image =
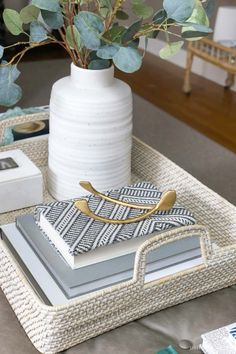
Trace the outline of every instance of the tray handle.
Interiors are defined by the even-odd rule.
[[[203,260],[203,266],[207,266],[207,262],[212,256],[212,248],[209,231],[205,226],[197,225],[192,226],[187,226],[179,228],[159,234],[148,240],[143,243],[139,248],[136,253],[135,263],[134,268],[134,276],[133,280],[143,287],[145,283],[146,260],[148,253],[161,247],[169,243],[175,242],[175,241],[195,236],[200,236],[201,251]],[[150,282],[159,282],[165,278],[161,278]],[[180,273],[174,273],[173,276],[178,274]],[[182,272],[187,272],[187,270]]]
[[[49,113],[47,112],[39,112],[31,114],[26,115],[8,118],[2,121],[0,121],[0,142],[3,141],[4,133],[6,128],[8,128],[24,123],[32,122],[40,120],[44,120],[49,118]]]

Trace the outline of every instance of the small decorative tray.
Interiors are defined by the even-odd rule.
[[[136,257],[133,279],[70,301],[66,305],[58,306],[48,306],[43,303],[34,291],[3,241],[0,241],[0,285],[24,329],[32,342],[39,351],[46,354],[55,353],[141,317],[163,309],[234,284],[236,283],[236,207],[206,187],[193,177],[162,155],[134,137],[132,159],[133,181],[145,180],[157,185],[159,190],[176,189],[179,203],[183,205],[194,213],[199,225],[188,226],[159,234],[151,239],[144,242],[137,252]],[[148,283],[144,282],[145,272],[145,262],[147,254],[153,250],[173,241],[196,235],[200,235],[201,241],[202,255],[205,262],[201,265]],[[46,177],[47,155],[47,136],[16,142],[9,146],[1,147],[0,152],[16,148],[22,149],[41,169]],[[49,118],[46,113],[9,119],[0,123],[0,141],[4,128],[25,122]],[[0,225],[14,221],[17,215],[31,212],[35,208],[29,208],[0,215]],[[45,182],[45,201],[53,200],[47,192]]]

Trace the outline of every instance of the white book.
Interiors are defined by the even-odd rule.
[[[136,252],[139,247],[145,241],[153,237],[156,234],[152,234],[138,238],[128,240],[124,242],[120,242],[104,247],[99,247],[93,250],[74,256],[69,253],[68,246],[60,236],[53,226],[51,225],[43,215],[41,215],[40,220],[38,224],[44,233],[49,237],[51,241],[54,245],[59,251],[63,257],[72,269],[76,269],[108,260],[114,258],[119,257]]]
[[[195,219],[191,212],[180,206],[176,205],[167,212],[158,212],[145,220],[135,223],[125,225],[105,223],[93,220],[78,210],[75,206],[75,200],[67,200],[37,206],[35,210],[35,219],[38,225],[44,233],[55,246],[72,269],[75,269],[125,255],[135,252],[143,242],[151,238],[155,235],[173,228],[195,224]],[[113,198],[136,204],[151,204],[155,205],[160,200],[162,193],[157,190],[155,186],[147,182],[141,182],[134,185],[107,192],[106,194]],[[87,200],[90,208],[97,214],[112,219],[125,219],[139,215],[141,211],[136,209],[132,209],[119,205],[105,201],[98,197],[91,195],[83,198]]]
[[[201,336],[203,341],[201,347],[202,351],[206,354],[236,354],[236,323],[233,323],[233,324],[214,330],[205,334]]]

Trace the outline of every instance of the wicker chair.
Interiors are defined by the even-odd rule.
[[[229,88],[233,86],[235,78],[236,70],[236,48],[229,48],[222,45],[207,38],[205,38],[199,41],[193,41],[189,43],[187,54],[187,62],[184,81],[183,91],[187,94],[191,93],[191,88],[190,77],[194,56],[200,57],[200,58],[221,68],[227,71],[227,77],[225,83],[225,88]]]

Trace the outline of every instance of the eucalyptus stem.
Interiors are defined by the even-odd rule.
[[[12,59],[8,62],[4,64],[0,64],[1,67],[4,67],[12,65],[18,57],[21,57],[22,59],[22,53],[23,55],[24,56],[26,52],[36,47],[37,47],[50,44],[51,42],[47,41],[49,42],[33,43],[29,46],[25,48],[12,57]],[[18,64],[18,60],[17,63],[15,64]]]
[[[136,34],[133,38],[135,39],[148,35],[148,34],[153,32],[154,31],[158,31],[163,32],[169,35],[172,35],[179,38],[182,38],[181,35],[178,34],[167,30],[162,28],[162,26],[159,27],[155,26],[156,27],[152,27],[146,30],[141,31]]]
[[[4,49],[8,49],[12,48],[16,46],[24,45],[28,45],[29,43],[30,42],[25,42],[21,41],[23,42],[18,42],[8,46],[5,46]]]
[[[112,24],[117,12],[120,8],[122,8],[123,5],[126,0],[117,0],[115,1],[115,5],[114,7],[111,15],[109,19],[108,18],[108,23],[106,25],[106,29],[109,29],[111,25]]]
[[[73,42],[74,46],[74,51],[72,48],[71,51],[77,66],[77,59],[81,66],[84,67],[84,64],[80,53],[77,47],[77,43],[75,37],[75,35],[73,27],[74,11],[74,6],[72,9],[70,9],[69,4],[66,4],[65,9],[65,11],[68,23],[68,26],[70,26],[72,37]],[[66,37],[63,37],[63,38],[67,45]],[[73,10],[71,11],[69,10]],[[74,52],[75,50],[75,54]]]
[[[67,51],[72,60],[75,65],[77,65],[76,59],[73,52],[70,48],[70,47],[67,42],[64,34],[62,30],[63,29],[59,29],[59,32],[64,44],[65,44],[66,51]]]

